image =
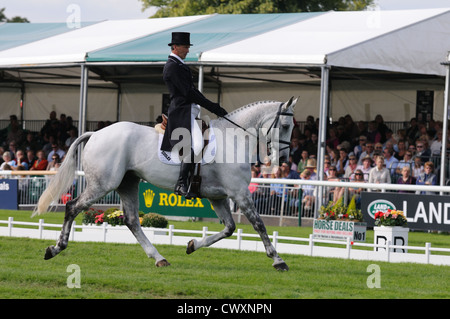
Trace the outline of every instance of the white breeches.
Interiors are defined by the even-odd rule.
[[[191,136],[192,148],[194,152],[195,155],[197,155],[202,151],[203,147],[203,137],[201,128],[199,122],[195,120],[199,116],[200,112],[200,106],[196,104],[192,104],[191,107]]]

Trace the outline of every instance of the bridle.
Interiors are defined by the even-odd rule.
[[[293,113],[289,113],[281,110],[282,108],[283,103],[280,103],[277,113],[275,118],[271,124],[266,134],[268,136],[270,135],[269,134],[272,129],[277,127],[280,117],[281,116],[292,116],[293,118],[294,114]],[[243,127],[231,120],[223,116],[224,119],[253,136],[257,138],[257,151],[258,161],[260,161],[259,156],[259,131],[256,137],[253,133],[249,132]],[[277,143],[287,145],[280,149],[279,150],[280,152],[290,147],[290,141],[282,140],[279,139]],[[271,145],[272,141],[268,139],[267,146],[267,150],[271,149]]]

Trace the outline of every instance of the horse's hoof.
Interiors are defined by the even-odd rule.
[[[273,265],[273,266],[276,270],[281,271],[288,271],[289,269],[288,265],[284,262],[276,264]]]
[[[48,246],[50,247],[47,247],[46,252],[44,258],[44,260],[47,260],[52,258],[57,254],[54,254],[54,248],[56,247],[52,246]]]
[[[166,267],[172,265],[165,259],[163,259],[157,262],[156,261],[156,265],[155,263],[156,267]]]
[[[194,240],[192,240],[194,239],[190,240],[187,246],[186,253],[189,254],[193,253],[195,250],[194,244],[195,244]]]

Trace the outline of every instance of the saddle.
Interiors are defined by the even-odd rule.
[[[189,199],[198,197],[201,198],[200,194],[200,190],[202,179],[200,174],[201,170],[201,161],[194,165],[192,172],[191,170],[188,193],[195,195]],[[164,134],[165,130],[167,126],[168,118],[166,115],[162,114],[162,122],[156,125],[155,126],[155,130],[159,132],[160,134]],[[201,120],[202,124],[201,131],[204,136],[205,131],[210,128],[208,124],[203,120]],[[205,138],[202,151],[202,157],[205,150],[209,143],[209,140]],[[196,174],[195,172],[196,169]]]

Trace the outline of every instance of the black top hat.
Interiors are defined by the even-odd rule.
[[[190,43],[190,33],[188,32],[172,32],[172,39],[171,43],[167,44],[170,46],[175,44],[180,45],[189,45],[191,46],[194,45]]]

